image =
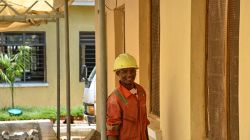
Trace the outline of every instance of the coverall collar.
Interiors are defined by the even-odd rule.
[[[121,86],[120,82],[118,88],[124,96],[126,98],[127,98],[132,95],[132,93],[122,85]],[[137,85],[138,84],[134,83],[136,88],[137,90]]]

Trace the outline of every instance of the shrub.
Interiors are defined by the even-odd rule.
[[[20,108],[23,112],[23,114],[18,116],[10,116],[6,110],[10,109],[8,108],[4,108],[0,109],[0,121],[17,120],[28,120],[45,119],[56,119],[57,117],[57,111],[56,107],[17,107]],[[71,110],[71,115],[75,117],[84,115],[83,114],[83,107],[72,107]],[[64,107],[63,106],[60,110],[61,117],[62,116],[66,116],[66,108]]]

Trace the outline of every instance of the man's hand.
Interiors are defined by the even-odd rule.
[[[120,139],[116,136],[108,136],[108,140],[118,140]]]

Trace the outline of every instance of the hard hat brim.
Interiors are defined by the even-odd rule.
[[[115,72],[123,69],[133,68],[137,70],[138,69],[140,68],[138,67],[125,67],[121,68],[112,70]]]

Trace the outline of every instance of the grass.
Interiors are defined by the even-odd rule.
[[[9,108],[4,108],[0,109],[0,121],[18,120],[28,120],[45,119],[56,119],[57,115],[57,111],[56,107],[16,107],[23,111],[22,115],[18,116],[13,116],[9,115],[8,110]],[[71,107],[71,115],[75,117],[82,116],[84,111],[82,106],[78,107]],[[61,117],[62,116],[66,116],[66,109],[67,108],[63,107],[60,110]]]

